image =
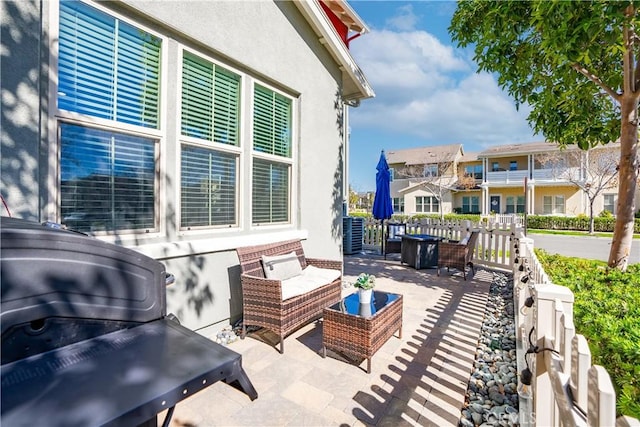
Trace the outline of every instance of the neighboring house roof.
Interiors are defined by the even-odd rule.
[[[459,164],[460,163],[464,163],[480,161],[481,160],[478,156],[478,153],[464,153],[463,156],[458,159]]]
[[[388,164],[419,165],[440,162],[451,159],[451,161],[459,159],[458,155],[464,155],[462,144],[452,144],[448,145],[415,148],[398,150],[391,150],[386,152]]]
[[[320,41],[327,49],[336,62],[340,65],[343,80],[342,97],[345,101],[353,101],[357,104],[360,100],[374,97],[375,93],[361,70],[358,66],[327,15],[323,10],[318,0],[302,0],[294,2],[304,17],[310,24],[318,36]],[[334,9],[344,11],[336,15],[351,29],[357,31],[358,27],[362,33],[368,29],[364,23],[344,0],[333,0],[325,3],[335,13]]]
[[[530,154],[535,153],[555,151],[559,149],[558,145],[556,143],[546,142],[537,142],[514,144],[500,145],[491,147],[479,153],[477,158],[490,157],[511,157],[514,155]],[[566,149],[580,149],[575,145],[568,145]]]

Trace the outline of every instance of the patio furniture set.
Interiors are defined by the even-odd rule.
[[[292,332],[318,318],[323,318],[323,341],[322,356],[326,358],[327,348],[344,355],[367,360],[367,372],[371,373],[371,358],[395,332],[401,337],[402,319],[402,295],[391,293],[375,291],[371,302],[361,304],[356,293],[341,299],[342,285],[342,262],[306,257],[299,239],[282,242],[238,248],[237,252],[240,263],[243,301],[243,322],[241,338],[245,338],[248,326],[262,327],[276,334],[280,345],[279,353],[284,353],[284,339]],[[461,242],[448,242],[437,236],[406,234],[406,224],[402,225],[387,235],[384,253],[401,253],[401,261],[417,269],[437,267],[439,276],[441,266],[461,270],[466,281],[466,266],[474,267],[471,261],[479,232],[471,232]]]
[[[405,223],[387,223],[383,247],[384,259],[391,253],[401,253],[401,264],[406,264],[416,269],[437,268],[438,275],[440,275],[440,268],[445,267],[449,269],[454,268],[462,272],[464,280],[466,280],[466,268],[470,267],[473,274],[474,270],[472,258],[479,234],[476,230],[469,232],[466,237],[459,241],[451,241],[438,236],[423,234],[407,234]]]
[[[259,326],[278,334],[281,353],[285,352],[283,342],[285,337],[298,328],[318,318],[323,317],[323,341],[322,356],[326,357],[327,349],[357,359],[367,359],[367,372],[371,373],[371,358],[395,332],[401,337],[402,317],[402,296],[397,294],[375,291],[370,303],[360,303],[356,293],[341,299],[342,279],[342,262],[336,261],[306,258],[300,240],[292,240],[284,242],[246,247],[236,249],[240,262],[243,299],[243,321],[242,338],[246,337],[247,325]]]

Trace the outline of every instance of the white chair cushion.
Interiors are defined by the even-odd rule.
[[[467,233],[467,235],[461,240],[459,242],[460,245],[466,245],[468,242],[471,235],[471,233]]]
[[[302,273],[302,268],[295,252],[293,250],[291,253],[283,255],[271,256],[262,256],[262,263],[266,279],[279,280],[285,280],[298,275]]]
[[[282,280],[282,296],[283,300],[287,299],[307,293],[332,282],[341,276],[341,271],[337,270],[318,268],[314,266],[308,266],[297,276]]]

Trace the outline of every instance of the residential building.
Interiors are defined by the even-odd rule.
[[[302,238],[307,255],[338,260],[342,255],[341,216],[347,197],[348,109],[375,94],[349,52],[349,42],[368,28],[344,0],[306,0],[291,2],[188,1],[180,2],[113,1],[1,1],[2,39],[2,163],[1,194],[13,216],[39,221],[54,221],[115,243],[134,248],[163,262],[177,280],[168,290],[168,310],[193,329],[211,328],[240,319],[242,303],[236,247]]]
[[[457,165],[464,156],[463,148],[461,144],[425,147],[399,150],[386,150],[387,160],[390,168],[392,180],[390,186],[390,190],[394,208],[394,213],[411,215],[420,214],[445,214],[453,212],[453,201],[458,175]]]
[[[598,215],[605,210],[616,214],[617,194],[616,168],[619,157],[619,144],[615,143],[597,147],[584,151],[574,145],[562,149],[548,141],[495,146],[478,153],[464,153],[460,144],[389,151],[388,156],[394,179],[390,189],[394,205],[405,209],[397,213],[412,215],[423,213],[452,213],[500,214],[523,213],[542,215],[588,215],[592,198],[594,214]],[[636,197],[636,201],[640,200],[640,192]]]

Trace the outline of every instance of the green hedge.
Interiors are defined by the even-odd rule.
[[[406,222],[410,220],[418,220],[426,218],[439,219],[441,215],[435,214],[418,214],[414,215],[394,214],[391,219],[391,221],[400,222]],[[443,216],[446,221],[469,220],[477,224],[480,220],[480,214],[447,214]],[[352,212],[348,215],[355,217],[371,218],[373,214],[366,212],[367,213],[359,212]]]
[[[568,287],[574,294],[574,322],[577,333],[586,336],[592,355],[592,363],[603,366],[607,369],[616,390],[618,413],[640,418],[640,264],[630,265],[626,272],[607,268],[604,262],[551,255],[542,250],[535,249],[537,256],[553,283]]]
[[[575,217],[547,216],[534,215],[527,216],[527,225],[529,229],[560,230],[564,230],[589,231],[589,217],[583,215]],[[594,231],[599,232],[614,232],[615,218],[611,217],[594,217]],[[640,218],[636,218],[634,225],[634,233],[640,233]]]

